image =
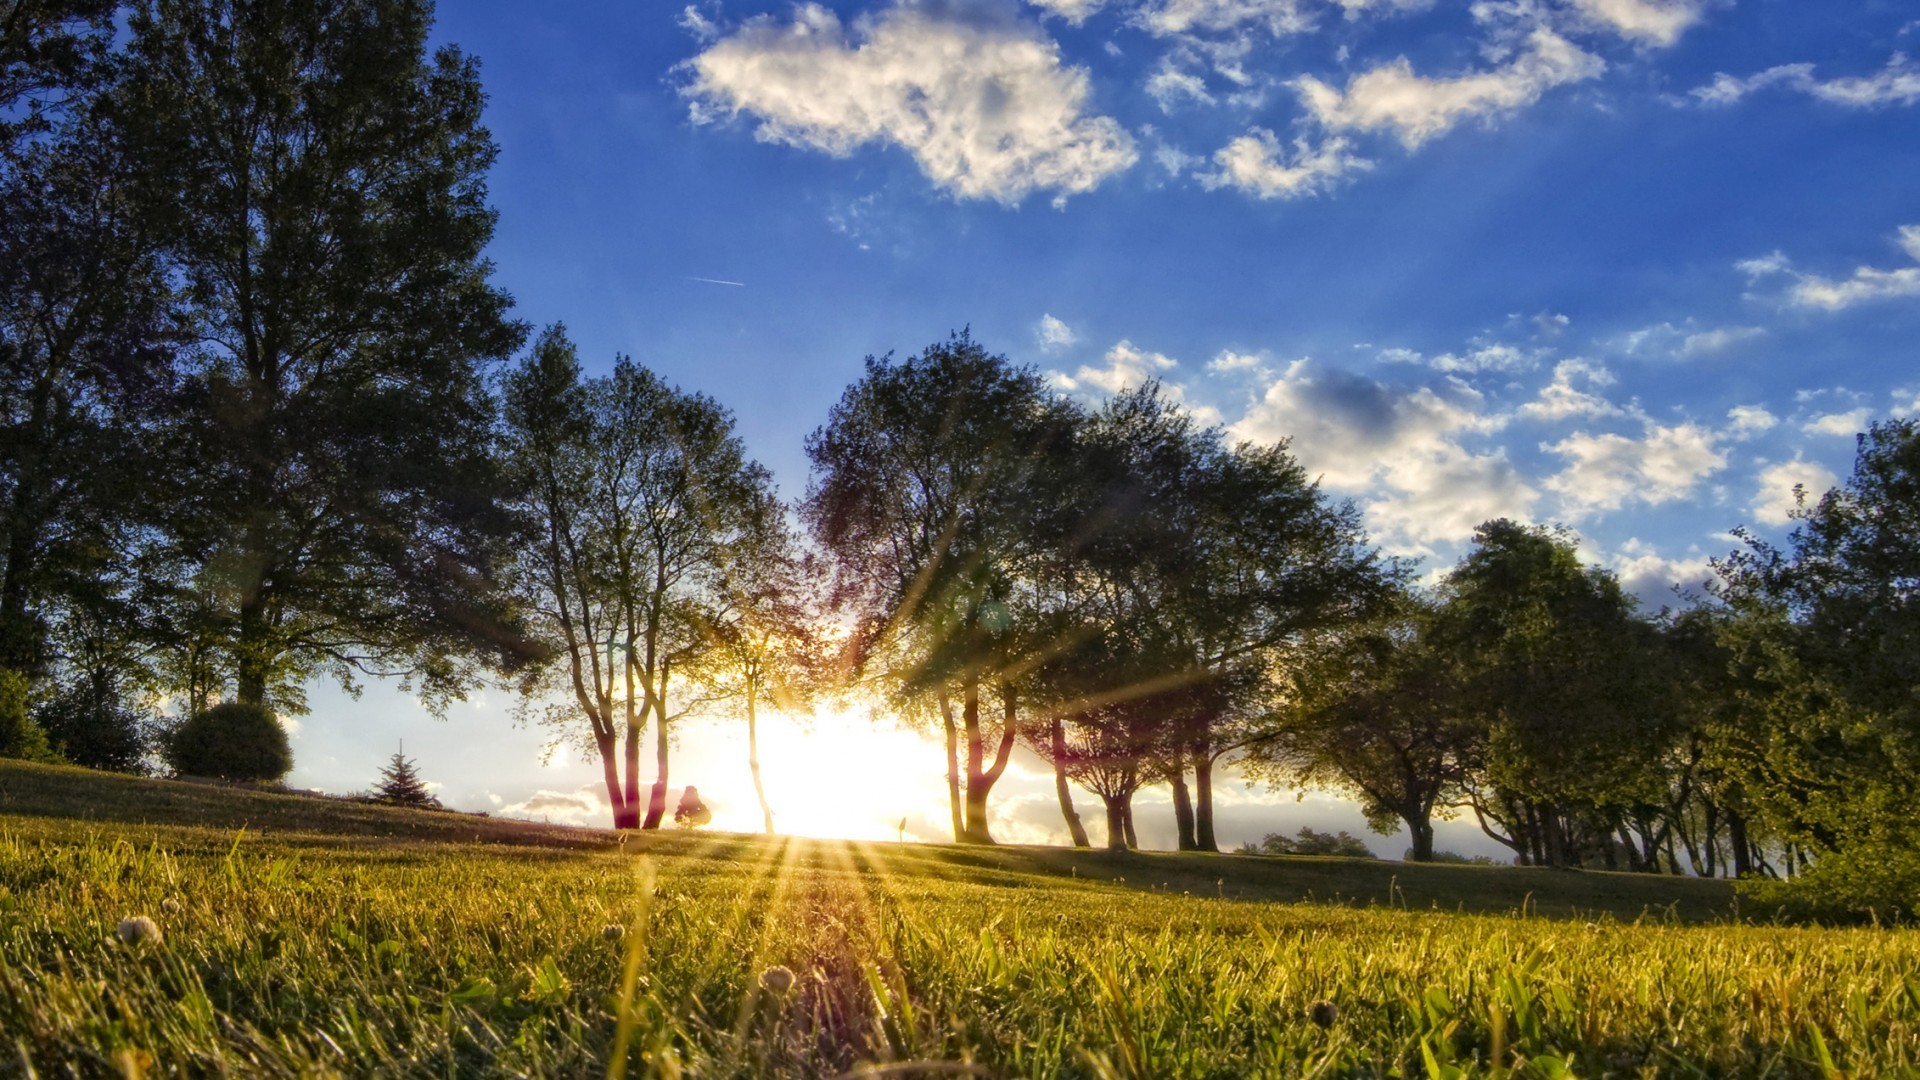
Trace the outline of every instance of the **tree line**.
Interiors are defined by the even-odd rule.
[[[1434,821],[1465,815],[1524,863],[1795,879],[1846,909],[1905,910],[1920,885],[1913,849],[1920,442],[1913,420],[1883,421],[1862,436],[1853,478],[1807,500],[1784,547],[1744,534],[1702,593],[1647,614],[1559,528],[1488,521],[1458,565],[1429,582],[1370,544],[1355,506],[1328,498],[1285,446],[1236,443],[1152,383],[1088,406],[961,333],[907,358],[873,357],[806,443],[812,479],[791,504],[747,451],[726,408],[625,358],[590,377],[561,324],[534,335],[491,276],[486,175],[495,155],[476,63],[455,47],[427,48],[432,10],[421,1],[0,0],[0,752],[137,769],[162,729],[226,703],[297,714],[314,679],[395,678],[437,710],[486,681],[512,681],[531,715],[558,725],[601,765],[615,826],[657,828],[666,814],[672,738],[693,717],[738,716],[759,790],[758,717],[832,695],[872,700],[943,735],[954,838],[991,843],[990,796],[1020,745],[1053,768],[1063,823],[1076,844],[1092,844],[1074,789],[1099,800],[1108,847],[1135,846],[1134,798],[1144,786],[1169,786],[1181,848],[1218,851],[1213,788],[1224,763],[1256,779],[1345,789],[1380,830],[1407,829],[1413,859],[1434,857]]]

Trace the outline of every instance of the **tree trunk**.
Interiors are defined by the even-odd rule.
[[[249,705],[266,706],[271,661],[266,614],[263,601],[256,592],[243,601],[239,615],[236,667],[236,700]]]
[[[1753,872],[1752,852],[1748,837],[1745,818],[1742,814],[1731,811],[1726,814],[1733,874],[1737,878],[1745,877]]]
[[[1430,818],[1416,813],[1404,815],[1403,820],[1408,827],[1412,842],[1411,861],[1418,862],[1432,862],[1434,855],[1434,828]]]
[[[623,792],[620,775],[619,760],[619,745],[617,737],[609,735],[602,737],[596,734],[596,742],[603,768],[603,777],[607,790],[615,829],[631,829],[639,827],[639,818],[635,802]]]
[[[774,819],[763,785],[757,748],[756,686],[750,681],[747,689],[746,716],[750,770],[757,798],[763,813],[764,828],[768,835],[775,835]]]
[[[1212,794],[1212,774],[1214,759],[1210,749],[1210,740],[1202,738],[1194,759],[1195,784],[1194,788],[1195,804],[1195,840],[1197,851],[1218,852],[1219,848],[1216,836]]]
[[[1194,813],[1189,790],[1184,774],[1184,756],[1176,756],[1173,767],[1168,776],[1172,792],[1172,798],[1177,830],[1177,848],[1181,851],[1192,851],[1197,847],[1194,835]]]
[[[1109,796],[1102,794],[1106,815],[1107,849],[1111,851],[1123,851],[1128,849],[1127,831],[1125,820],[1125,806],[1123,800],[1116,796]]]
[[[958,753],[958,731],[954,719],[950,700],[942,694],[939,701],[945,733],[947,764],[946,776],[951,810],[953,838],[956,843],[965,841],[965,832],[963,817],[963,807],[960,792],[960,771]]]
[[[979,705],[979,685],[970,678],[965,687],[962,711],[967,747],[966,804],[964,840],[970,843],[993,844],[986,818],[986,800],[990,785],[985,780],[985,736],[980,724]]]
[[[1057,797],[1074,846],[1078,848],[1089,848],[1090,843],[1086,830],[1074,806],[1064,762],[1067,753],[1063,722],[1056,717],[1050,724],[1050,749],[1053,762]]]
[[[669,778],[669,746],[665,704],[663,695],[655,700],[656,753],[656,779],[651,788],[646,817],[641,827],[651,830],[659,828],[666,813]]]

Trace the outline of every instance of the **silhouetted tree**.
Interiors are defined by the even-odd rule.
[[[728,588],[727,572],[776,502],[767,470],[746,458],[729,413],[705,396],[680,391],[623,356],[606,378],[583,380],[573,346],[557,325],[543,333],[528,357],[506,380],[504,450],[533,534],[511,571],[513,590],[527,608],[531,627],[552,661],[529,672],[521,687],[550,723],[574,731],[584,716],[588,743],[601,762],[616,828],[658,828],[667,810],[668,756],[673,722],[698,704],[699,683],[681,679],[701,669],[716,641],[708,631],[736,597]],[[641,818],[638,772],[641,736],[650,723],[654,728],[656,777]]]
[[[441,804],[419,772],[416,763],[405,756],[403,744],[381,770],[380,778],[375,785],[372,794],[376,801],[398,806],[418,808],[438,808]]]
[[[217,0],[141,0],[126,18],[126,71],[111,106],[148,197],[142,210],[159,235],[193,337],[176,437],[178,491],[171,531],[185,591],[204,601],[220,664],[240,702],[299,708],[306,677],[324,670],[349,685],[358,674],[403,676],[435,708],[468,686],[483,664],[512,664],[525,656],[492,584],[494,561],[509,526],[493,455],[486,366],[509,356],[523,337],[482,253],[495,225],[484,182],[497,150],[480,122],[484,101],[474,61],[449,45],[428,55],[429,6],[421,0],[296,0],[266,5]]]

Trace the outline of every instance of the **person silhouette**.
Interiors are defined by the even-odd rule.
[[[704,826],[711,821],[711,812],[701,799],[695,786],[689,784],[684,790],[674,814],[675,825],[688,828]]]

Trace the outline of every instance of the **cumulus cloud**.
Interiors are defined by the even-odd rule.
[[[598,785],[589,784],[572,791],[539,790],[525,800],[500,807],[499,816],[529,819],[576,825],[604,825],[611,817],[610,804],[606,801],[604,789]]]
[[[1526,32],[1521,49],[1500,67],[1447,78],[1418,76],[1404,56],[1351,78],[1343,91],[1308,76],[1293,84],[1311,115],[1329,130],[1393,131],[1410,150],[1468,120],[1500,116],[1536,102],[1548,89],[1594,78],[1604,71],[1605,63],[1541,24]]]
[[[1774,464],[1762,470],[1758,476],[1756,493],[1748,508],[1763,523],[1775,525],[1786,524],[1799,504],[1799,495],[1803,493],[1808,504],[1814,502],[1837,483],[1837,475],[1817,464],[1797,459]]]
[[[1726,456],[1717,448],[1717,434],[1711,430],[1689,422],[1670,426],[1649,422],[1639,439],[1613,433],[1593,434],[1580,432],[1542,448],[1567,460],[1567,465],[1544,484],[1558,495],[1569,516],[1578,517],[1599,511],[1616,510],[1631,502],[1658,506],[1690,495],[1701,480],[1726,466]]]
[[[1180,69],[1167,59],[1163,59],[1159,67],[1146,83],[1146,88],[1164,113],[1171,113],[1181,104],[1213,105],[1216,99],[1207,91],[1204,80],[1199,76]]]
[[[1251,353],[1237,353],[1231,350],[1224,350],[1206,365],[1209,371],[1217,373],[1229,373],[1261,370],[1264,362],[1262,355]]]
[[[1701,0],[1569,0],[1570,5],[1590,23],[1613,31],[1624,37],[1655,46],[1671,46],[1690,27],[1701,19],[1703,5]]]
[[[1727,431],[1728,436],[1739,440],[1748,438],[1771,429],[1777,425],[1779,419],[1765,408],[1757,405],[1742,405],[1729,409],[1728,416],[1730,422]]]
[[[1257,128],[1233,140],[1213,156],[1218,171],[1198,177],[1206,188],[1232,187],[1261,199],[1297,198],[1319,194],[1348,173],[1370,169],[1372,163],[1353,154],[1346,139],[1336,137],[1313,146],[1304,139],[1295,139],[1290,153],[1271,131]]]
[[[1824,414],[1810,419],[1801,425],[1805,433],[1851,437],[1865,430],[1868,425],[1870,412],[1868,408],[1862,407],[1843,412]]]
[[[1298,0],[1149,0],[1138,13],[1138,23],[1151,33],[1161,36],[1181,35],[1199,31],[1230,31],[1249,25],[1263,26],[1277,37],[1303,32],[1312,28],[1315,22],[1308,5]]]
[[[1043,349],[1052,350],[1071,346],[1079,340],[1078,334],[1065,322],[1050,314],[1043,314],[1035,332]]]
[[[1501,451],[1477,455],[1450,443],[1429,454],[1401,459],[1386,470],[1383,478],[1387,493],[1370,501],[1365,510],[1368,526],[1397,554],[1430,554],[1434,544],[1463,541],[1482,523],[1495,518],[1529,519],[1537,495]]]
[[[1779,65],[1743,78],[1718,72],[1711,83],[1691,90],[1691,96],[1700,103],[1711,106],[1729,106],[1756,92],[1776,86],[1807,94],[1823,102],[1849,108],[1868,108],[1912,105],[1920,101],[1920,67],[1903,54],[1895,52],[1885,69],[1870,76],[1840,78],[1824,81],[1815,78],[1814,65],[1807,63]]]
[[[1577,417],[1593,418],[1620,415],[1626,411],[1593,391],[1614,384],[1614,377],[1605,367],[1576,358],[1561,361],[1555,366],[1553,380],[1542,389],[1536,399],[1521,406],[1518,413],[1530,419],[1551,422]]]
[[[1127,340],[1121,340],[1105,354],[1105,367],[1083,365],[1071,376],[1058,372],[1048,372],[1049,381],[1066,391],[1095,391],[1106,394],[1119,394],[1138,387],[1151,379],[1162,379],[1165,393],[1201,423],[1216,424],[1223,419],[1216,408],[1189,403],[1184,386],[1164,381],[1166,375],[1178,366],[1178,362],[1162,353],[1140,349]]]
[[[870,142],[906,148],[932,182],[962,198],[989,198],[1013,205],[1034,191],[1052,191],[1056,201],[1091,189],[1138,158],[1131,136],[1113,118],[1084,115],[1089,80],[1085,69],[1063,66],[1056,44],[996,3],[960,9],[912,0],[900,0],[893,7],[845,26],[833,12],[816,3],[802,3],[787,22],[771,16],[755,16],[686,63],[695,122],[747,115],[758,118],[757,138],[843,156]]]
[[[1695,549],[1679,559],[1663,556],[1654,546],[1637,538],[1630,538],[1616,551],[1608,553],[1599,561],[1614,572],[1624,589],[1650,607],[1675,603],[1675,588],[1701,593],[1706,582],[1714,577],[1710,557]]]

